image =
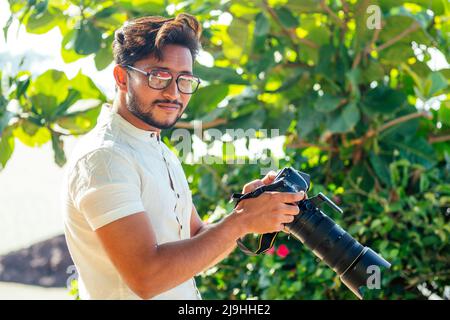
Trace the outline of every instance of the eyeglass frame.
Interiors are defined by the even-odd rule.
[[[181,93],[191,95],[197,91],[201,82],[200,78],[199,77],[189,73],[180,73],[182,74],[178,74],[178,75],[175,81],[176,81],[177,88]],[[181,90],[180,89],[178,82],[179,78],[184,75],[190,75],[194,77],[197,82],[197,86],[195,90],[191,93],[186,93]],[[140,69],[130,65],[123,65],[123,67],[139,72],[147,76],[148,82],[147,80],[147,85],[151,88],[155,90],[163,90],[169,87],[172,82],[174,78],[173,74],[169,71],[164,69],[158,68],[154,68],[150,71],[156,70],[159,70],[164,71],[170,74],[172,78],[171,79],[168,83],[166,87],[162,88],[155,88],[150,85],[150,81],[149,76],[150,78],[151,73]]]

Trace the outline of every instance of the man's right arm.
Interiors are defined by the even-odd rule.
[[[98,236],[106,252],[128,286],[139,296],[144,299],[148,299],[168,290],[188,280],[208,267],[233,245],[237,239],[248,233],[265,233],[283,230],[283,224],[291,222],[294,215],[298,213],[298,207],[285,204],[301,200],[305,196],[298,193],[266,193],[255,199],[248,199],[240,202],[233,212],[221,221],[205,231],[189,239],[157,245],[155,234],[150,221],[145,212],[140,212],[112,222],[96,230]]]

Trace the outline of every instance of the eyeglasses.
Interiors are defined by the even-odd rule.
[[[153,69],[148,72],[134,67],[129,65],[125,65],[124,67],[128,68],[141,73],[148,77],[148,84],[150,88],[158,90],[162,90],[166,88],[171,84],[173,77],[172,73],[166,70],[162,69]],[[199,85],[201,81],[198,77],[190,74],[179,74],[176,80],[177,87],[180,92],[186,94],[193,94],[197,90]]]

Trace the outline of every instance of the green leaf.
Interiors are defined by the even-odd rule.
[[[10,15],[8,19],[8,20],[3,28],[3,30],[5,42],[7,42],[7,39],[8,31],[13,21],[13,15]]]
[[[298,134],[302,136],[306,136],[314,131],[313,130],[319,127],[323,120],[323,116],[317,113],[312,106],[307,105],[300,107],[298,114],[297,124],[297,128]]]
[[[70,133],[74,135],[78,135],[86,133],[90,131],[96,124],[98,115],[99,115],[101,108],[98,107],[90,109],[89,110],[71,113],[65,116],[60,117],[54,122],[61,127],[70,131]]]
[[[199,183],[199,189],[202,194],[208,198],[213,198],[216,196],[217,192],[217,185],[211,172],[204,172],[201,176]]]
[[[258,130],[263,127],[262,126],[266,118],[266,112],[264,109],[260,108],[253,112],[254,113],[244,115],[232,120],[227,123],[227,128],[241,129],[245,130],[252,129]]]
[[[0,136],[7,126],[8,126],[9,122],[13,117],[14,119],[15,114],[9,111],[6,110],[2,113],[0,113]],[[1,107],[0,109],[1,111]]]
[[[94,59],[97,70],[101,71],[102,70],[109,66],[113,61],[113,56],[111,46],[113,38],[111,37],[105,41],[101,43],[101,46],[99,50],[96,54]]]
[[[59,116],[65,113],[68,108],[73,105],[76,101],[80,99],[81,95],[79,91],[70,88],[68,94],[66,98],[57,108],[52,115],[53,117],[51,118]]]
[[[255,35],[258,36],[266,36],[269,31],[270,27],[270,23],[269,20],[264,13],[260,12],[262,13],[257,14],[255,21],[256,21],[255,30]]]
[[[237,84],[248,84],[248,81],[243,79],[235,70],[231,68],[213,67],[208,67],[198,64],[196,64],[194,68],[194,73],[197,75],[203,80],[213,83]]]
[[[302,13],[315,12],[321,12],[322,10],[320,6],[320,2],[316,0],[301,0],[303,1],[295,0],[289,0],[286,5],[291,11],[296,12]]]
[[[200,88],[193,96],[189,102],[189,106],[187,112],[191,117],[195,118],[208,112],[214,110],[221,101],[226,98],[229,89],[228,85],[222,85],[212,85]]]
[[[65,100],[69,90],[69,81],[63,72],[51,69],[38,77],[29,87],[29,92],[30,100],[32,101],[34,109],[39,115],[45,118],[51,118],[59,105]]]
[[[406,100],[406,96],[403,92],[395,90],[385,86],[378,86],[367,93],[363,100],[364,104],[364,109],[368,114],[383,113],[393,113],[397,111],[403,104]]]
[[[3,131],[4,132],[0,131],[0,173],[10,158],[14,150],[15,142],[14,137],[10,128],[8,128]]]
[[[27,121],[23,121],[20,126],[13,130],[13,135],[26,145],[30,147],[34,147],[41,146],[46,143],[51,139],[51,135],[49,130],[45,127],[41,127],[31,122]]]
[[[59,134],[53,131],[52,130],[51,135],[52,145],[54,153],[54,159],[56,164],[61,167],[66,163],[66,158],[63,146],[65,145],[61,139]]]
[[[75,50],[75,42],[76,38],[77,30],[74,29],[65,34],[61,43],[61,55],[65,63],[70,63],[84,57],[84,55],[82,55],[78,54]]]
[[[238,20],[234,19],[228,27],[227,32],[231,39],[235,44],[241,44],[243,48],[247,40],[248,34],[248,26],[242,20]]]
[[[339,105],[343,98],[342,97],[334,96],[327,94],[322,95],[324,96],[319,97],[316,101],[315,105],[315,109],[320,112],[326,112],[324,113],[330,112],[336,109]]]
[[[419,137],[410,138],[404,141],[391,140],[390,144],[398,148],[402,157],[408,159],[411,163],[415,163],[420,164],[427,168],[431,168],[436,162],[435,153],[432,146],[423,138]]]
[[[428,97],[431,97],[448,86],[447,81],[443,75],[440,72],[436,71],[438,72],[434,72],[430,73],[429,77],[428,77],[431,82],[431,86],[428,93]]]
[[[449,126],[450,126],[450,100],[447,100],[442,102],[438,112],[438,121]]]
[[[242,3],[232,3],[229,10],[231,14],[235,17],[253,17],[253,16],[261,11],[261,9],[256,7],[250,6],[253,4],[250,2],[244,2]]]
[[[75,77],[71,79],[69,83],[70,87],[80,92],[81,95],[81,99],[97,99],[102,101],[106,101],[106,98],[102,91],[97,87],[90,77],[86,76],[87,75],[82,74],[81,69]]]
[[[293,28],[297,26],[298,25],[298,21],[297,19],[287,7],[278,7],[280,8],[275,8],[275,11],[282,25],[287,28]]]
[[[341,133],[351,131],[358,122],[360,118],[360,111],[355,103],[350,103],[343,107],[342,111],[338,111],[331,115],[329,119],[329,124],[328,128],[331,132],[336,133]]]
[[[39,13],[37,12],[30,15],[26,22],[26,28],[27,32],[37,34],[42,34],[46,33],[58,25],[59,21],[63,18],[62,12],[57,9],[52,7]]]
[[[389,186],[391,185],[389,168],[387,162],[381,157],[377,155],[373,152],[370,152],[370,154],[369,159],[372,167],[379,179],[387,185]]]
[[[95,27],[91,21],[87,20],[83,20],[80,27],[76,31],[74,46],[75,52],[80,55],[88,55],[92,53],[96,53],[100,48],[102,40],[102,34],[100,30]]]

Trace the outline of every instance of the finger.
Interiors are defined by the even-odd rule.
[[[285,226],[283,223],[280,223],[276,229],[275,232],[280,232],[284,230]]]
[[[305,192],[303,191],[301,191],[296,193],[284,192],[278,192],[274,193],[274,198],[275,196],[276,201],[280,201],[284,203],[292,203],[300,201],[304,199],[305,197]]]
[[[267,173],[265,177],[261,179],[262,183],[265,183],[263,184],[267,185],[273,182],[277,174],[275,171],[271,171]]]
[[[299,212],[299,208],[297,205],[293,205],[283,204],[275,211],[278,213],[285,215],[297,215]]]
[[[262,186],[265,184],[259,179],[252,181],[246,184],[243,188],[243,192],[245,193],[250,192],[261,186]]]
[[[291,215],[283,215],[282,218],[282,222],[283,224],[287,224],[293,222],[295,218],[295,216]]]

